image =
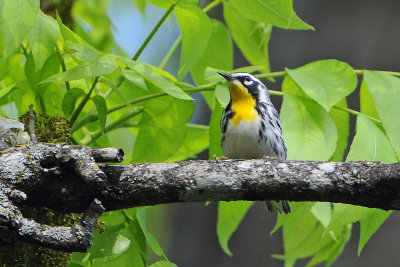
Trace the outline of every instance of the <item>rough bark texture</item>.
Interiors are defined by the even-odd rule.
[[[37,143],[4,151],[0,156],[0,228],[13,234],[8,239],[15,238],[66,251],[81,251],[87,249],[90,245],[91,232],[96,221],[102,212],[102,205],[107,211],[136,206],[178,202],[250,200],[283,199],[294,201],[321,201],[345,203],[384,209],[400,210],[400,163],[392,164],[377,162],[338,162],[243,160],[191,161],[172,163],[150,163],[122,166],[97,165],[95,161],[121,161],[123,157],[122,149],[91,149],[87,147]],[[63,212],[86,212],[80,222],[72,227],[53,227],[37,223],[22,216],[18,207],[23,204],[35,207],[46,207]]]

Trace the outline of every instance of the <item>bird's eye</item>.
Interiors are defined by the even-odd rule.
[[[253,82],[249,77],[245,77],[244,79],[244,83],[245,85],[249,85]]]

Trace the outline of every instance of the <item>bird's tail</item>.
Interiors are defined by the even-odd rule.
[[[282,214],[287,214],[291,212],[291,207],[289,203],[289,201],[285,200],[273,201],[275,200],[265,201],[267,211],[271,213],[275,213],[276,211]]]

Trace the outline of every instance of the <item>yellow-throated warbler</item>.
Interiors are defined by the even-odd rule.
[[[222,150],[225,157],[232,159],[254,159],[266,157],[275,157],[280,160],[285,160],[287,155],[287,150],[282,135],[282,131],[281,124],[278,113],[270,100],[270,96],[267,87],[257,78],[247,73],[238,73],[230,74],[222,72],[217,72],[227,80],[231,98],[230,102],[225,109],[221,121],[221,129],[222,133],[221,140]],[[290,213],[291,209],[289,202],[284,199],[279,201],[266,201],[266,207],[269,212]]]

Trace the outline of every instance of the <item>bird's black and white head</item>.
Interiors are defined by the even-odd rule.
[[[246,101],[246,99],[250,97],[254,99],[256,103],[269,101],[269,95],[267,87],[257,78],[250,74],[246,73],[236,73],[230,74],[222,72],[217,72],[227,80],[232,102],[239,101]]]

